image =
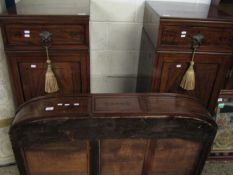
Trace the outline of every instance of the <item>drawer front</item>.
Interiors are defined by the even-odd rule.
[[[200,48],[200,50],[205,51],[227,51],[232,52],[233,46],[233,28],[226,27],[204,26],[178,25],[162,25],[160,31],[160,36],[158,47],[162,48],[181,49],[190,49],[192,46],[192,37],[200,33],[204,36],[204,39],[202,44]]]
[[[86,34],[88,26],[83,25],[85,24],[79,25],[32,25],[34,24],[26,25],[19,24],[13,25],[14,24],[9,24],[5,26],[6,38],[5,37],[6,47],[17,47],[15,48],[25,47],[26,49],[27,50],[31,48],[39,48],[42,46],[41,41],[40,33],[43,31],[48,31],[53,34],[52,35],[52,47],[55,48],[88,48],[88,39]]]

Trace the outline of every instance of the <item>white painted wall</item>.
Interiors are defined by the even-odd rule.
[[[18,10],[19,13],[32,14],[41,14],[41,11],[45,12],[44,11],[45,5],[47,10],[46,14],[50,15],[63,14],[72,14],[85,13],[89,14],[90,4],[89,5],[89,0],[15,0],[16,3],[20,2],[20,1],[24,3],[20,3],[17,5],[21,7],[20,8],[21,11]],[[36,5],[36,8],[30,8],[31,6],[35,7]],[[66,10],[69,9],[69,11]]]
[[[142,26],[142,21],[144,6],[144,0],[91,0],[90,17],[90,31],[91,65],[91,92],[96,93],[105,93],[112,92],[116,93],[125,92],[134,92],[135,90],[137,69],[138,65],[139,50]]]

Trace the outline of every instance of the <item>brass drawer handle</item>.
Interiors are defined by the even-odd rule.
[[[51,44],[52,40],[52,33],[51,33],[47,31],[44,31],[40,33],[40,35],[43,46],[49,46]]]
[[[192,37],[192,41],[193,47],[200,47],[201,43],[202,44],[204,40],[204,35],[203,35],[199,33],[200,34],[195,35]]]

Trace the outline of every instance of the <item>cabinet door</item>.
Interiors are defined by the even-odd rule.
[[[182,79],[189,65],[191,54],[159,54],[159,61],[158,65],[161,69],[160,75],[159,91],[161,92],[165,92],[180,93],[190,95],[198,98],[202,104],[212,111],[216,103],[217,97],[220,90],[224,84],[225,75],[229,65],[230,60],[229,56],[223,55],[211,55],[197,54],[194,61],[195,61],[194,72],[195,70],[195,89],[192,91],[188,91],[181,88],[180,85]]]
[[[13,73],[13,81],[18,104],[20,104],[32,98],[44,95],[46,95],[45,90],[45,77],[47,66],[46,61],[46,57],[41,53],[18,53],[17,55],[13,54],[8,56],[12,67]],[[89,73],[88,59],[87,61],[88,55],[86,54],[64,53],[51,53],[52,67],[59,85],[59,93],[66,94],[85,93],[89,93],[89,78],[88,71]]]
[[[21,62],[17,65],[19,66],[20,76],[21,78],[25,101],[35,97],[47,94],[44,92],[45,87],[45,77],[47,66],[46,64],[42,62],[34,63]],[[59,89],[64,93],[81,93],[81,79],[80,66],[80,62],[75,62],[73,63],[69,62],[54,62],[53,65],[53,70],[56,76],[57,82],[58,80]]]

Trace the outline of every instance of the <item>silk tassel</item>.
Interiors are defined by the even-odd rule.
[[[59,88],[56,77],[52,69],[52,64],[48,54],[48,48],[46,45],[45,50],[46,48],[47,61],[46,59],[47,64],[47,68],[45,76],[45,92],[47,93],[51,93],[56,92],[60,89]]]
[[[194,90],[195,88],[195,78],[194,63],[194,57],[196,52],[196,48],[194,48],[192,56],[192,60],[190,62],[189,68],[188,68],[183,77],[181,82],[180,87],[181,87],[186,90]]]

